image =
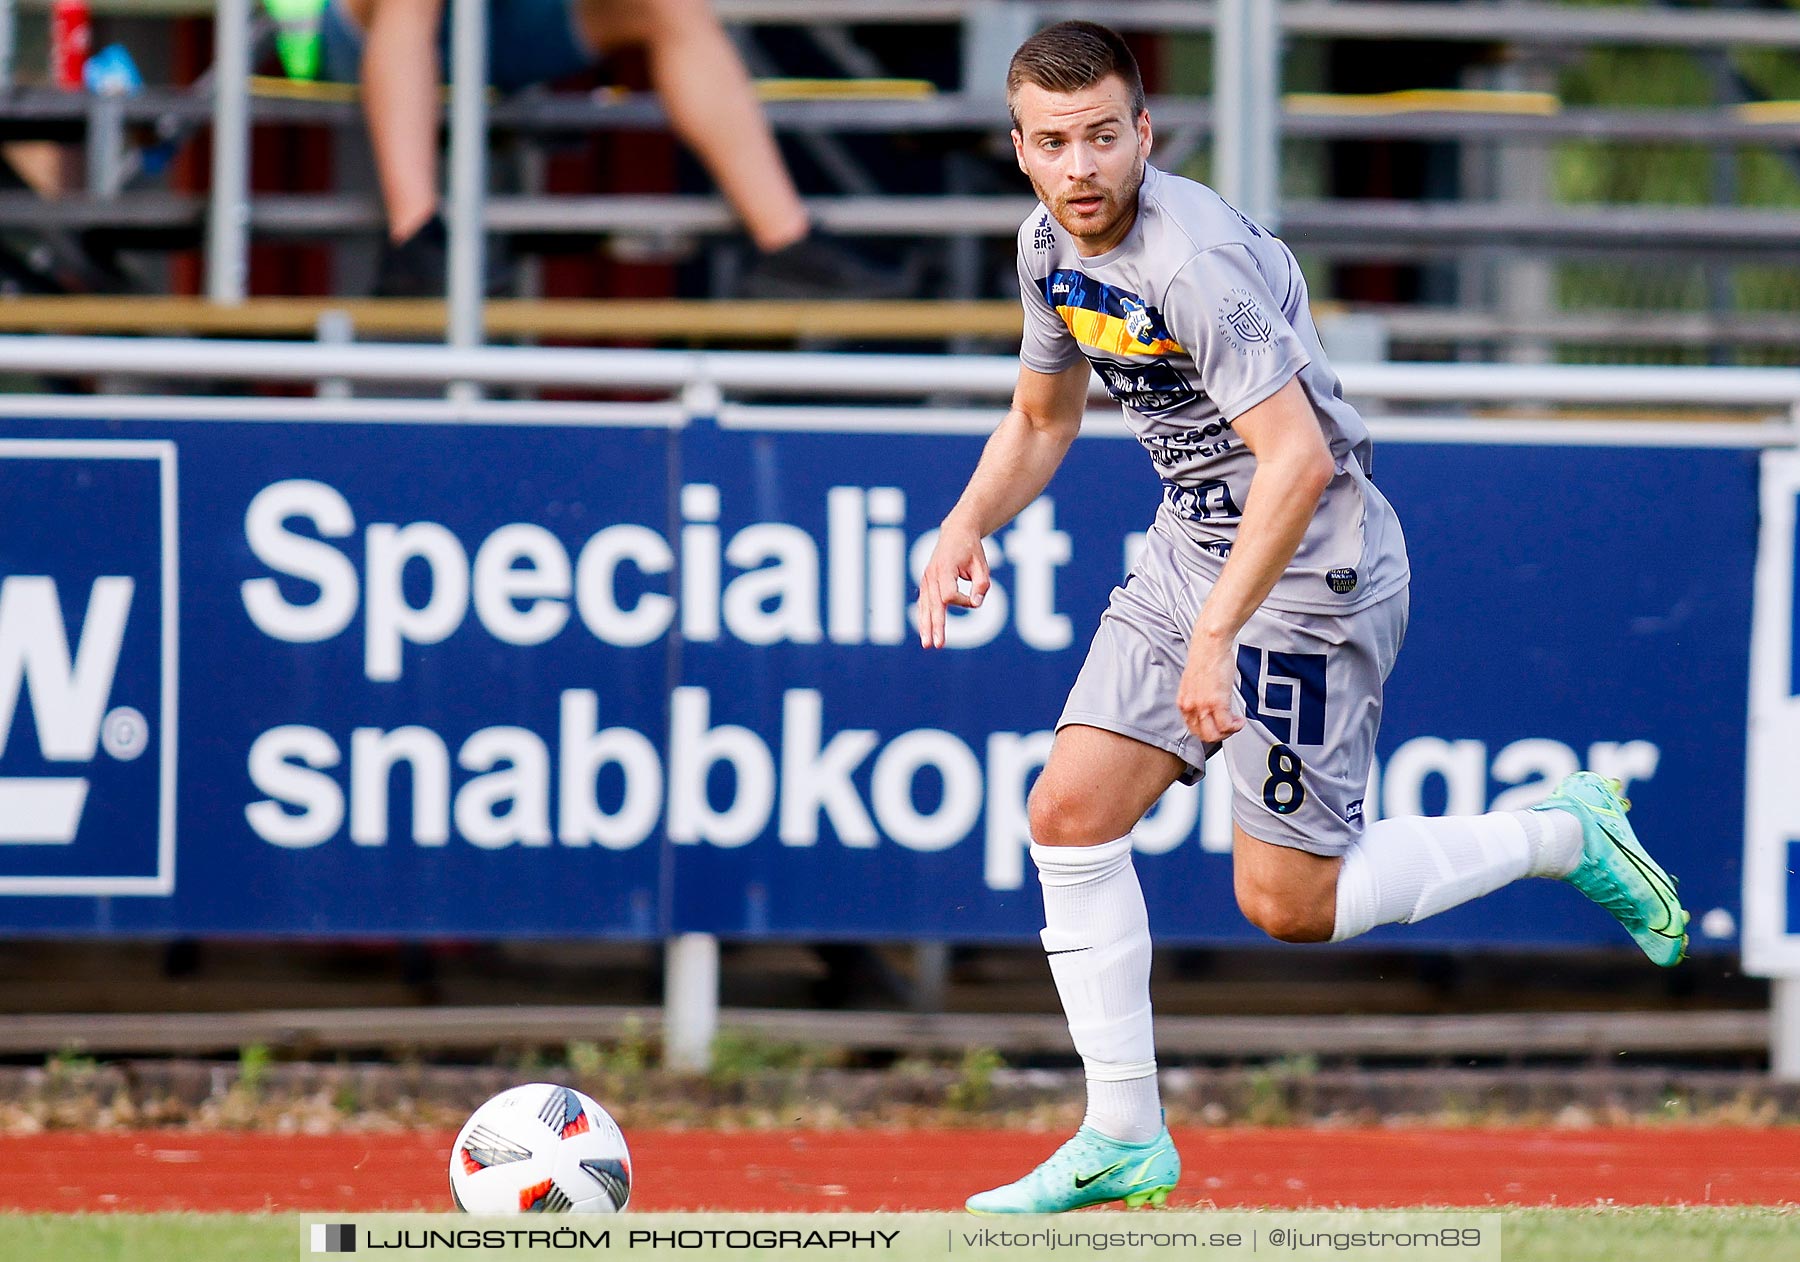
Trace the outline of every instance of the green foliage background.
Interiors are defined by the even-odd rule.
[[[1567,206],[1704,206],[1718,204],[1767,209],[1800,209],[1800,144],[1717,147],[1694,143],[1660,144],[1579,139],[1554,144],[1550,155],[1553,200]],[[1555,88],[1565,108],[1715,109],[1730,105],[1720,82],[1728,68],[1761,100],[1800,101],[1800,49],[1573,48],[1548,55],[1556,59]],[[1555,302],[1563,311],[1708,312],[1800,314],[1800,243],[1797,236],[1794,264],[1711,262],[1675,258],[1562,260],[1555,266]],[[1752,346],[1727,353],[1695,347],[1625,345],[1559,347],[1558,359],[1574,362],[1800,364],[1800,346]],[[1202,94],[1211,90],[1211,48],[1206,36],[1174,41],[1164,70],[1169,91]],[[1288,140],[1284,147],[1282,189],[1287,197],[1311,198],[1323,196],[1324,150],[1318,142]],[[1324,88],[1323,46],[1316,41],[1289,41],[1283,65],[1285,91],[1316,91]],[[1185,174],[1205,180],[1208,157],[1204,151],[1182,166]],[[1653,0],[1593,0],[1599,6],[1663,8]],[[1303,260],[1311,274],[1324,276],[1319,262]],[[1785,8],[1800,14],[1800,0],[1785,0]]]
[[[1717,202],[1766,209],[1800,208],[1800,149],[1769,146],[1717,149],[1699,144],[1624,144],[1601,141],[1572,141],[1555,147],[1553,177],[1556,200],[1571,205],[1705,206]],[[1750,88],[1753,99],[1800,101],[1800,54],[1782,49],[1742,49],[1714,52],[1659,48],[1596,48],[1585,51],[1559,75],[1559,93],[1566,107],[1710,108],[1722,105],[1718,80],[1727,66]],[[1702,311],[1716,306],[1738,312],[1800,312],[1800,265],[1715,264],[1719,274],[1709,278],[1707,265],[1690,262],[1637,263],[1569,262],[1558,266],[1558,302],[1564,310],[1600,309]],[[1670,348],[1593,348],[1568,358],[1705,362],[1703,352]],[[1733,358],[1740,363],[1800,363],[1800,347],[1740,349]]]

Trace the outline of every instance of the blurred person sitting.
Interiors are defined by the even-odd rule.
[[[760,257],[747,276],[747,292],[760,297],[899,297],[909,287],[899,277],[861,261],[814,224],[785,165],[744,64],[707,0],[488,0],[488,74],[490,84],[505,93],[587,70],[608,53],[636,45],[644,50],[651,80],[677,135],[692,149],[740,218]],[[439,89],[448,52],[449,25],[445,0],[327,0],[321,32],[325,78],[359,81],[389,230],[373,292],[386,297],[436,296],[445,291],[447,236],[439,211]]]

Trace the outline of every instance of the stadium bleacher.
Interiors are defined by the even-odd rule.
[[[1556,345],[1589,359],[1613,346],[1640,354],[1778,356],[1786,325],[1722,301],[1734,266],[1783,266],[1800,219],[1790,205],[1737,203],[1723,186],[1702,205],[1565,203],[1546,187],[1556,145],[1691,146],[1724,164],[1800,153],[1800,113],[1737,75],[1710,101],[1677,107],[1563,100],[1555,68],[1589,49],[1672,49],[1707,65],[1732,52],[1800,49],[1800,16],[1777,9],[1587,8],[1550,4],[1298,3],[1280,10],[1288,73],[1277,131],[1291,161],[1334,170],[1329,187],[1308,175],[1283,192],[1278,223],[1295,248],[1332,268],[1325,298],[1383,320],[1390,354],[1482,357]],[[379,211],[360,153],[360,117],[350,88],[263,78],[250,83],[246,120],[301,166],[271,186],[265,169],[240,213],[227,181],[208,188],[189,155],[215,127],[217,73],[200,64],[181,83],[174,66],[205,38],[207,5],[104,0],[94,8],[102,38],[112,22],[151,72],[145,90],[122,98],[66,92],[40,83],[29,55],[20,55],[0,106],[0,138],[80,147],[79,176],[49,196],[20,184],[0,192],[0,227],[20,257],[11,290],[217,294],[200,276],[245,274],[245,259],[203,261],[209,224],[227,245],[236,222],[265,259],[247,293],[260,298],[360,297]],[[745,2],[719,6],[765,78],[771,120],[801,163],[818,220],[835,232],[920,261],[933,280],[922,300],[1009,301],[1005,245],[1027,204],[1000,141],[1006,124],[990,71],[1023,26],[1087,10],[1074,3]],[[618,296],[729,298],[736,269],[732,218],[719,200],[666,162],[663,192],[614,188],[600,163],[572,178],[560,153],[598,138],[661,135],[662,113],[649,93],[609,87],[529,92],[488,106],[500,181],[484,207],[488,233],[519,248],[516,297]],[[1162,163],[1202,175],[1216,122],[1206,72],[1216,5],[1138,4],[1107,16],[1132,30],[1148,54]],[[1698,269],[1712,280],[1708,306],[1647,321],[1639,311],[1580,300],[1565,268],[1562,298],[1520,303],[1504,297],[1525,253],[1530,268],[1608,259],[1630,272]],[[1012,330],[986,309],[960,305],[894,320],[965,344],[999,346]],[[547,319],[540,335],[629,336],[599,311]],[[208,328],[208,319],[171,303],[139,307],[149,329]],[[744,320],[683,310],[692,337],[731,339]],[[34,53],[37,9],[0,15],[22,54]],[[357,328],[420,327],[415,316],[378,317],[359,307]],[[264,69],[272,26],[261,18],[251,30]],[[618,257],[656,264],[621,282]],[[14,328],[38,318],[27,303],[7,318]],[[313,308],[299,305],[285,324],[297,330]],[[896,158],[893,136],[907,136],[913,150]],[[1531,79],[1549,90],[1495,86]],[[859,320],[854,337],[880,336]]]

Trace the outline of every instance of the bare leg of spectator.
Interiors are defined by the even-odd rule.
[[[761,255],[745,282],[746,291],[759,297],[898,297],[911,288],[910,278],[870,263],[814,228],[785,164],[742,60],[706,0],[569,0],[586,46],[599,51],[643,45],[652,79],[676,133],[695,152],[739,217]],[[390,237],[373,289],[381,297],[442,294],[447,240],[439,206],[438,126],[441,109],[438,41],[445,0],[343,0],[348,16],[364,32],[361,71],[364,106]]]
[[[364,30],[362,73],[363,104],[385,209],[390,240],[398,243],[414,235],[438,209],[438,133],[441,77],[437,47],[443,0],[349,0],[348,9]]]
[[[678,136],[692,149],[739,216],[752,240],[763,252],[775,252],[804,238],[809,230],[809,218],[790,177],[743,62],[706,0],[579,0],[583,30],[590,44],[602,50],[642,44],[654,87]]]

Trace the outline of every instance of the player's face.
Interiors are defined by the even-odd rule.
[[[1112,249],[1122,241],[1135,219],[1138,193],[1153,140],[1147,111],[1132,119],[1129,89],[1118,76],[1110,76],[1089,87],[1073,93],[1052,92],[1030,83],[1021,84],[1015,103],[1019,127],[1011,132],[1018,163],[1047,209],[1076,241],[1079,253],[1090,256]]]

